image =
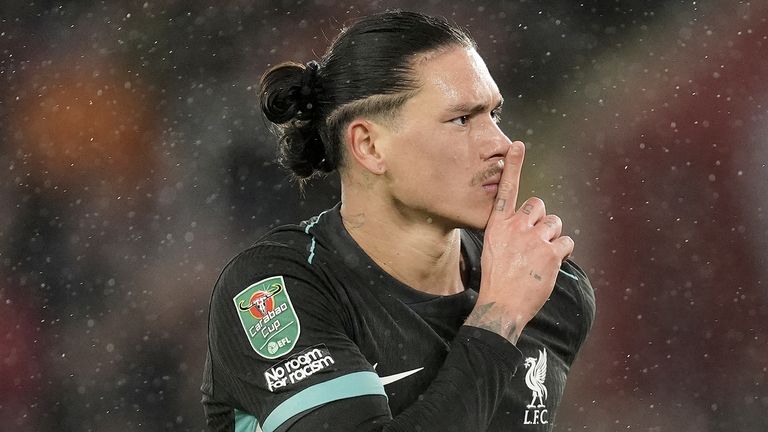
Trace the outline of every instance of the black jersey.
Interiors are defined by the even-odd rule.
[[[202,388],[204,409],[210,431],[549,431],[564,389],[567,373],[591,326],[594,315],[594,293],[584,272],[569,260],[563,263],[550,299],[524,329],[516,345],[492,332],[463,324],[475,304],[480,280],[481,236],[465,230],[461,232],[462,254],[469,268],[468,289],[455,295],[438,296],[411,289],[381,269],[355,242],[342,225],[339,205],[301,224],[277,228],[231,261],[225,268],[215,286],[210,306],[208,350]]]

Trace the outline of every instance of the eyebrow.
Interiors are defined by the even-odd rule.
[[[449,107],[448,111],[452,113],[468,113],[469,115],[473,115],[488,110],[489,105],[485,104],[467,105],[468,104],[458,103],[460,104],[453,105]],[[502,107],[504,101],[503,97],[499,96],[499,101],[493,109],[497,109]]]

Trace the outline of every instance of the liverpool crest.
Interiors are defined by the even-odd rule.
[[[524,364],[527,370],[525,378],[525,383],[532,393],[532,398],[530,402],[526,407],[528,408],[525,413],[524,424],[548,424],[547,414],[548,414],[545,404],[547,397],[547,389],[545,384],[547,369],[547,358],[546,349],[540,350],[538,358],[532,357],[526,358]]]

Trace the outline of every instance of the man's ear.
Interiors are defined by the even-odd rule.
[[[345,139],[349,153],[360,165],[372,173],[378,175],[383,174],[386,170],[386,166],[384,158],[384,151],[386,146],[382,136],[383,126],[364,118],[356,118],[350,122],[345,131]]]

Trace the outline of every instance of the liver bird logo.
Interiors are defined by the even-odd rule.
[[[526,358],[524,364],[527,370],[525,381],[528,387],[532,392],[532,399],[526,408],[541,408],[545,406],[544,401],[547,397],[547,390],[544,384],[546,378],[547,360],[546,350],[539,350],[539,355],[538,359],[531,357]],[[538,398],[539,404],[535,403]]]

